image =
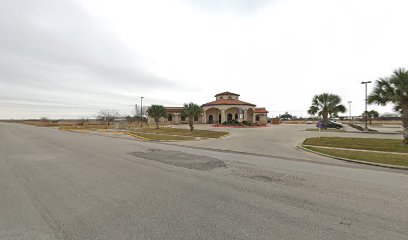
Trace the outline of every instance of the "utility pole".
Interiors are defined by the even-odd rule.
[[[141,126],[142,128],[143,114],[143,106],[142,102],[144,97],[141,97],[141,113],[140,120]]]
[[[365,117],[365,131],[368,131],[368,120],[367,107],[368,103],[367,90],[367,84],[370,83],[371,83],[371,81],[367,81],[365,82],[361,82],[361,84],[365,84],[365,115],[364,113]]]

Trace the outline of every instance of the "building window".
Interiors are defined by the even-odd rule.
[[[260,121],[260,116],[258,115],[256,115],[256,121]]]
[[[172,115],[168,115],[168,121],[170,121],[171,123],[172,119]]]
[[[232,99],[232,97],[230,96],[227,97],[230,99]]]
[[[235,120],[238,120],[238,114],[235,114]]]
[[[185,121],[186,119],[186,117],[185,116],[181,116],[181,121]]]
[[[223,97],[220,97],[220,99],[223,99]]]

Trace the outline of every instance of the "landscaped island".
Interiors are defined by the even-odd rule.
[[[335,157],[344,158],[354,160],[376,163],[403,166],[408,166],[408,146],[402,144],[400,140],[394,139],[385,139],[363,138],[353,138],[331,137],[323,137],[321,138],[308,138],[303,143],[303,147],[310,150]]]

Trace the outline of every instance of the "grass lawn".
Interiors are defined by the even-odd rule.
[[[321,132],[345,132],[345,130],[343,129],[321,129]],[[304,131],[313,131],[317,132],[318,130],[318,128],[309,128]]]
[[[367,150],[382,151],[393,152],[408,153],[408,145],[403,145],[402,140],[392,139],[385,139],[363,138],[353,138],[331,137],[323,137],[319,138],[315,137],[316,138],[310,138],[306,139],[303,143],[304,145],[308,145],[323,146],[341,148],[362,149]]]
[[[158,129],[152,128],[145,128],[141,129],[137,129],[132,132],[139,133],[146,133],[163,134],[168,135],[185,136],[192,137],[213,138],[217,138],[228,134],[228,132],[217,131],[203,130],[195,130],[191,133],[192,132],[188,129],[168,128],[162,128]]]
[[[396,165],[404,166],[408,166],[408,156],[406,155],[391,154],[383,153],[375,153],[355,151],[348,150],[328,149],[319,148],[311,147],[305,147],[308,149],[333,156],[351,159],[364,161],[378,163]]]
[[[192,140],[196,139],[194,137],[184,136],[169,135],[159,134],[149,134],[147,133],[131,132],[138,136],[146,138],[152,140],[159,140],[163,141],[170,140],[179,141],[188,140]]]

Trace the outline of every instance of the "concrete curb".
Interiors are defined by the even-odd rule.
[[[126,134],[140,139],[143,140],[155,142],[176,142],[193,141],[197,141],[208,140],[212,139],[212,140],[225,138],[230,136],[230,132],[226,132],[228,133],[222,136],[213,138],[209,137],[208,138],[204,137],[192,137],[195,139],[181,140],[155,140],[143,137],[137,135],[137,133],[125,132],[121,132],[124,134]],[[161,135],[167,135],[165,134],[158,134]],[[172,135],[175,136],[180,136],[178,135]],[[149,133],[144,133],[147,134],[151,134]],[[184,136],[187,137],[191,137],[189,136]],[[150,133],[153,134],[155,133]],[[181,137],[183,137],[182,135]]]
[[[147,141],[151,141],[151,139],[139,136],[135,134],[128,132],[124,132],[123,134],[129,135],[137,138],[143,140]]]
[[[160,143],[161,142],[173,142],[192,141],[199,141],[213,139],[220,139],[226,137],[227,137],[231,134],[229,132],[225,135],[215,138],[205,138],[195,137],[194,139],[184,140],[155,140],[143,137],[133,133],[126,131],[110,131],[107,133],[115,134],[128,135],[136,138],[140,140]],[[103,136],[98,134],[93,134],[92,131],[99,132],[101,132],[98,130],[78,129],[71,129],[55,128],[64,131],[92,135]],[[105,132],[107,131],[102,131]]]
[[[311,150],[306,148],[301,145],[298,145],[298,149],[299,148],[305,151],[313,153],[319,155],[335,159],[351,162],[363,164],[376,166],[389,168],[403,170],[408,170],[408,167],[395,165],[386,164],[371,162],[363,161],[359,160],[355,160],[346,158],[338,157],[322,153]]]

